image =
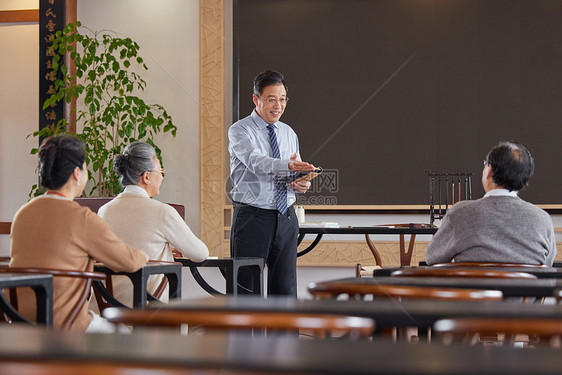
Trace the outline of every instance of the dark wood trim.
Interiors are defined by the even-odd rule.
[[[39,22],[39,9],[28,9],[24,10],[0,10],[0,22],[12,22],[10,23],[17,22]]]
[[[71,133],[76,133],[76,100],[74,97],[69,104],[65,102],[65,106],[64,110],[69,126],[68,131]],[[77,19],[77,0],[65,0],[65,24],[76,23]],[[65,57],[65,63],[71,75],[76,75],[76,67],[74,63],[70,58],[70,54],[68,52]]]

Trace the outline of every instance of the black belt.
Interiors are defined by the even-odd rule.
[[[243,208],[246,212],[257,213],[274,216],[280,213],[277,209],[265,209],[259,208],[254,206],[239,202],[233,202],[235,207]],[[288,214],[290,209],[292,208],[292,204],[291,206],[289,206],[286,213]]]

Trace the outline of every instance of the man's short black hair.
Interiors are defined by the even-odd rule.
[[[267,70],[257,74],[254,79],[253,83],[253,94],[257,95],[258,97],[262,94],[265,87],[274,85],[283,84],[286,92],[288,92],[288,88],[284,80],[283,76],[280,72],[271,70]]]
[[[487,162],[491,165],[493,172],[493,182],[498,185],[510,191],[518,191],[527,186],[528,182],[534,171],[534,161],[529,151],[521,144],[512,140],[511,142],[501,142],[494,146],[487,156]]]

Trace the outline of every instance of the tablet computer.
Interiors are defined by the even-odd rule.
[[[308,172],[294,172],[287,176],[279,177],[278,180],[287,183],[295,182],[309,181],[316,177],[323,172],[321,167],[317,167],[315,170]]]

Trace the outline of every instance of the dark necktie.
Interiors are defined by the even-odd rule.
[[[275,180],[275,198],[277,210],[282,214],[285,214],[287,210],[287,190],[286,183],[281,181]],[[273,125],[269,124],[267,128],[269,132],[271,148],[272,148],[273,157],[279,159],[281,158],[280,155],[278,144]]]

